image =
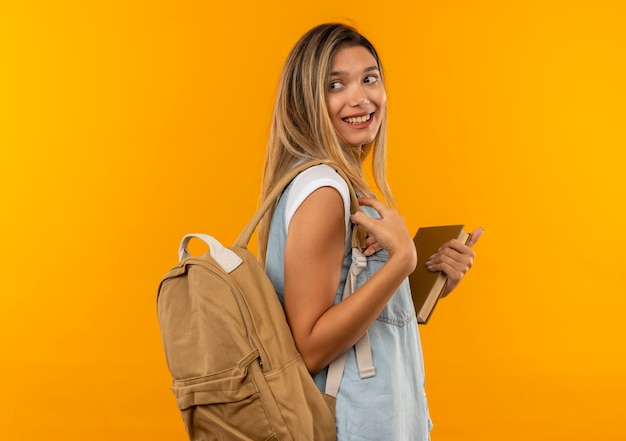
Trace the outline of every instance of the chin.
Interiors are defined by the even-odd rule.
[[[374,141],[375,137],[361,137],[363,138],[348,140],[346,141],[348,145],[349,145],[356,148],[360,148]]]

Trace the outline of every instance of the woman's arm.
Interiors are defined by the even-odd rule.
[[[370,235],[376,238],[376,242],[389,251],[390,255],[388,262],[368,281],[352,295],[337,305],[333,305],[340,279],[345,247],[345,229],[343,200],[335,188],[323,187],[314,192],[302,203],[293,216],[289,226],[285,251],[285,309],[288,321],[297,346],[310,372],[314,373],[319,371],[356,343],[377,317],[400,284],[414,270],[417,260],[415,247],[402,218],[391,208],[376,200],[364,199],[360,201],[363,205],[370,205],[382,214],[380,219],[373,219],[362,213],[353,214],[352,222],[363,225]]]

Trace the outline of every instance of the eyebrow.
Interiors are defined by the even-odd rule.
[[[363,73],[365,73],[373,71],[379,71],[379,70],[378,66],[374,65],[372,65],[363,70]],[[332,71],[331,73],[330,71],[330,76],[344,76],[348,73],[344,71]]]

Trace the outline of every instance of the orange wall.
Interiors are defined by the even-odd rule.
[[[454,222],[485,226],[486,234],[477,247],[476,265],[459,291],[441,303],[430,324],[422,328],[430,405],[435,425],[433,440],[626,440],[625,289],[623,284],[626,118],[625,7],[618,1],[551,1],[340,2],[324,0],[295,7],[288,1],[212,4],[203,1],[7,2],[0,7],[0,119],[3,285],[0,312],[1,377],[4,381],[0,412],[0,438],[10,440],[185,440],[185,434],[171,393],[157,325],[155,297],[159,278],[175,263],[178,240],[186,232],[208,232],[230,244],[255,207],[272,98],[281,65],[291,45],[308,28],[320,22],[349,18],[378,46],[386,66],[389,93],[391,182],[409,227]]]

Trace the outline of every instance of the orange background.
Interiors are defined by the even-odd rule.
[[[285,0],[271,2],[134,1],[87,2],[62,0],[57,2],[4,2],[0,8],[0,95],[2,294],[0,313],[0,377],[4,381],[0,403],[0,438],[8,440],[185,440],[183,427],[171,392],[156,317],[156,292],[159,279],[175,262],[179,238],[187,232],[208,232],[230,245],[255,208],[274,90],[287,51],[304,31],[320,22],[349,19],[379,48],[386,68],[390,118],[389,167],[391,183],[409,227],[456,222],[485,227],[486,234],[476,247],[476,265],[458,291],[440,304],[431,322],[422,329],[431,412],[435,423],[432,440],[626,440],[626,368],[623,267],[625,249],[626,43],[624,2],[616,1],[387,1],[293,3]]]

